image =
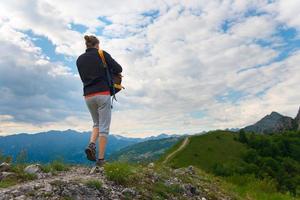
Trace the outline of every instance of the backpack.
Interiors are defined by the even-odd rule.
[[[125,89],[121,84],[123,75],[122,77],[121,73],[111,73],[105,59],[103,51],[99,49],[98,52],[99,54],[105,69],[109,84],[110,92],[111,96],[113,96],[116,101],[115,94],[117,93],[123,89]]]

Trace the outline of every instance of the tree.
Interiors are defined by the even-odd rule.
[[[242,143],[248,143],[248,139],[244,130],[242,128],[239,132],[238,142],[239,141]]]

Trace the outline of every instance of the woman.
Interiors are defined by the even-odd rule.
[[[93,128],[89,144],[85,150],[86,155],[88,160],[95,161],[97,166],[102,166],[105,162],[104,156],[111,119],[111,99],[109,86],[104,67],[100,57],[98,53],[99,47],[99,41],[96,37],[91,35],[89,36],[84,36],[86,47],[86,52],[79,56],[76,62],[80,77],[83,83],[83,95],[85,99],[86,104],[90,112],[93,122]],[[108,66],[112,73],[122,73],[122,68],[107,52],[103,51],[104,52],[104,56]],[[99,135],[99,146],[98,157],[97,162],[96,159],[96,141]]]

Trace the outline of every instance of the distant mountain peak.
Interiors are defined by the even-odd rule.
[[[267,118],[268,118],[276,120],[281,118],[284,117],[284,116],[279,113],[275,111],[273,111],[268,115],[267,115],[262,119]]]
[[[275,111],[272,111],[270,115],[273,116],[283,116],[281,114]]]
[[[300,106],[299,109],[295,119],[300,119]]]
[[[257,122],[255,124],[245,127],[244,130],[248,132],[263,133],[273,133],[280,132],[288,130],[294,130],[295,128],[295,122],[299,119],[297,123],[300,124],[300,109],[296,118],[296,119],[290,118],[292,117],[285,116],[275,111],[273,111],[268,115],[267,115]],[[300,129],[300,126],[298,125],[298,129]]]
[[[300,130],[300,106],[297,114],[294,120],[297,127],[297,130]]]

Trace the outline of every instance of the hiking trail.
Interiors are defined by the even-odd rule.
[[[189,142],[189,137],[187,136],[182,143],[179,148],[174,151],[168,155],[162,163],[165,164],[173,157],[175,156],[175,154],[182,150]]]

